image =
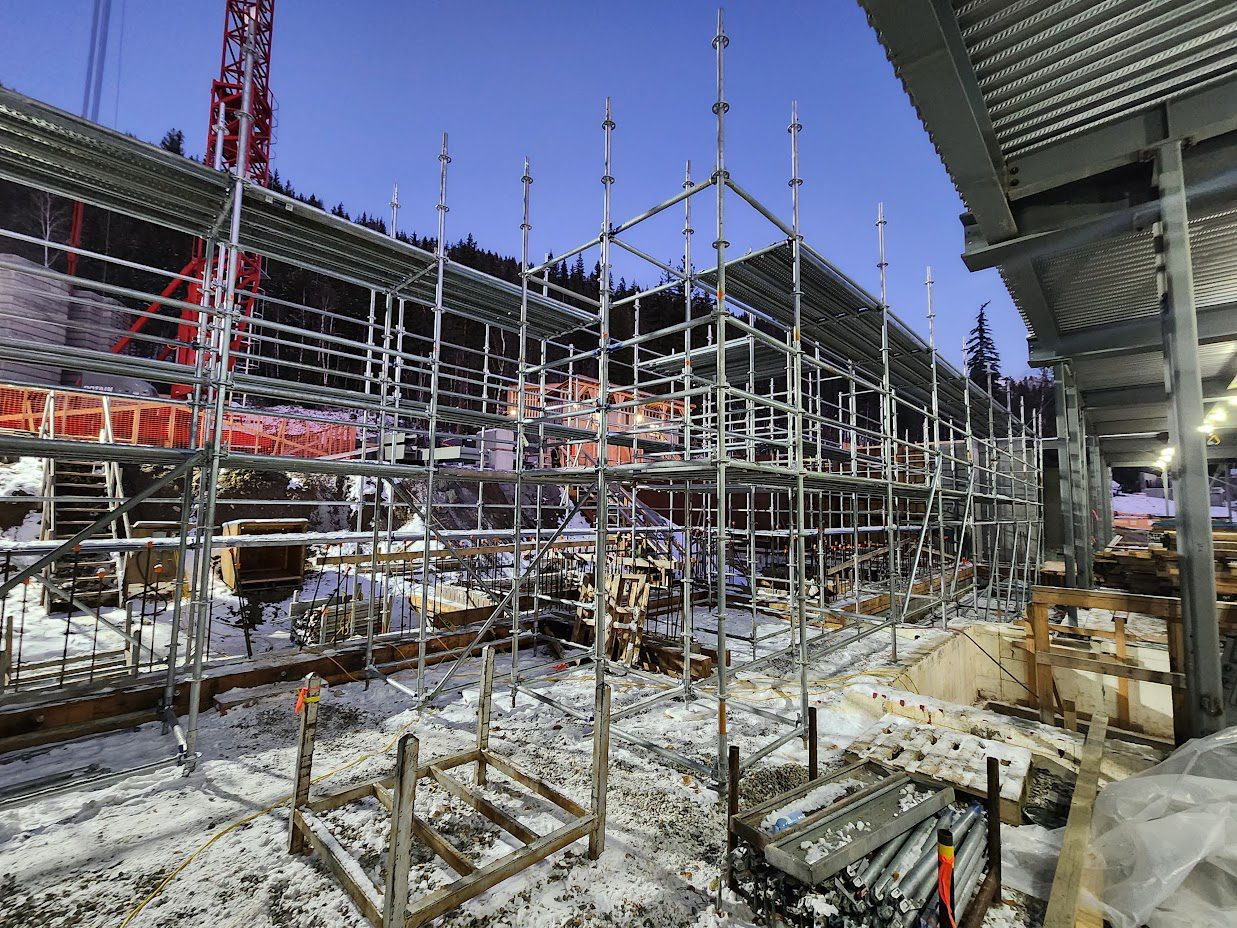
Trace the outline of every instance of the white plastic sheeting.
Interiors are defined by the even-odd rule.
[[[1100,791],[1094,810],[1090,865],[1103,868],[1102,899],[1106,919],[1116,928],[1199,928],[1237,925],[1237,727],[1231,727],[1217,734],[1188,742],[1160,764]]]

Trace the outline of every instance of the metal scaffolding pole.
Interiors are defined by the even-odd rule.
[[[884,516],[888,549],[888,590],[893,659],[897,660],[898,583],[897,570],[898,560],[897,551],[900,541],[896,515],[894,497],[896,439],[893,423],[889,320],[890,312],[887,290],[887,264],[885,252],[885,219],[883,202],[878,207],[877,229],[878,233],[881,321],[881,345],[880,352],[882,373],[880,403],[881,429],[881,446],[885,485],[885,507]]]
[[[791,139],[792,245],[792,356],[793,362],[791,404],[794,408],[793,421],[794,465],[795,469],[793,538],[795,563],[794,607],[798,632],[799,695],[800,709],[799,723],[804,727],[804,737],[806,745],[809,702],[808,689],[808,652],[806,610],[806,534],[804,475],[806,468],[804,457],[804,409],[805,405],[802,337],[801,333],[802,313],[800,198],[799,148],[798,135],[802,128],[797,118],[797,103],[792,103],[790,123],[788,129]]]
[[[724,665],[727,648],[726,630],[727,590],[727,550],[729,523],[727,473],[729,458],[726,409],[728,385],[727,362],[726,250],[729,243],[725,240],[725,197],[727,173],[725,166],[725,116],[729,108],[725,98],[724,69],[724,50],[730,41],[724,32],[723,13],[719,8],[716,34],[712,43],[716,56],[716,101],[713,106],[716,125],[716,152],[713,179],[716,190],[716,236],[713,243],[717,267],[715,319],[716,334],[714,343],[716,370],[713,414],[715,430],[716,496],[714,536],[715,541],[716,627],[718,660]],[[723,672],[718,675],[718,739],[715,769],[717,780],[724,783],[728,777],[727,675]]]
[[[416,690],[419,698],[424,698],[427,637],[430,620],[430,522],[434,519],[437,463],[437,437],[442,360],[441,356],[445,267],[446,263],[445,224],[448,207],[446,203],[447,169],[451,160],[448,151],[448,136],[444,131],[439,156],[439,194],[436,209],[437,213],[435,258],[436,266],[434,294],[432,342],[430,354],[430,387],[427,437],[424,517],[426,524],[424,535],[421,577],[421,612],[418,625],[418,642]],[[513,636],[513,668],[519,639],[518,628]]]
[[[682,657],[683,662],[682,683],[685,704],[693,696],[691,650],[694,634],[694,551],[692,537],[692,488],[689,480],[683,487],[683,521],[681,526],[683,559],[681,567]],[[694,276],[692,257],[692,238],[694,231],[692,224],[691,197],[684,197],[683,253],[683,296],[684,300],[683,361],[682,381],[684,394],[691,389],[692,373],[691,367]],[[684,461],[689,460],[692,446],[693,403],[687,399],[684,403],[682,448]],[[683,189],[692,189],[691,160],[686,162]]]
[[[1078,392],[1069,366],[1065,363],[1056,365],[1055,382],[1057,405],[1057,449],[1061,502],[1065,582],[1068,587],[1088,588],[1092,585],[1090,573],[1090,549],[1085,516],[1086,496],[1086,482],[1083,464],[1083,449],[1078,410]],[[1069,608],[1070,623],[1077,624],[1076,608]]]
[[[213,344],[209,369],[204,372],[209,376],[208,410],[206,425],[208,463],[200,478],[203,498],[198,512],[196,578],[193,591],[192,628],[194,646],[187,721],[185,727],[185,768],[190,772],[196,764],[197,725],[207,628],[210,622],[212,602],[211,546],[222,451],[222,423],[230,387],[230,363],[235,322],[238,312],[238,282],[242,204],[248,166],[249,138],[252,131],[256,20],[251,18],[247,26],[241,110],[239,114],[240,134],[237,145],[237,165],[233,179],[232,208],[226,250],[226,271],[220,311],[212,328]]]
[[[598,384],[596,402],[596,528],[594,560],[594,683],[598,701],[604,687],[608,655],[607,642],[607,553],[609,516],[607,478],[609,451],[608,439],[610,411],[611,287],[610,244],[613,233],[611,212],[613,179],[612,170],[612,137],[615,126],[612,116],[611,99],[606,97],[603,124],[603,174],[601,178],[603,189],[601,226],[599,241],[599,297]]]
[[[935,313],[933,301],[933,282],[931,266],[926,268],[925,283],[927,298],[927,314],[931,363],[931,445],[936,461],[937,482],[941,479],[944,463],[941,441],[941,416],[938,383],[938,360],[935,333]],[[946,579],[944,493],[938,493],[936,498],[937,512],[937,540],[938,548],[935,560],[940,588],[942,625],[947,622],[945,604]]]
[[[530,191],[532,179],[529,159],[525,156],[522,175],[521,274],[520,309],[517,354],[517,375],[516,428],[514,432],[515,492],[513,519],[513,551],[511,610],[512,622],[511,681],[510,698],[513,708],[518,697],[519,677],[519,647],[521,612],[523,497],[526,461],[527,379],[527,351],[529,308],[530,264]],[[604,487],[599,487],[597,506],[599,515],[605,509]],[[544,417],[547,410],[544,396],[541,396],[539,414]],[[600,608],[596,614],[599,632],[601,623]],[[601,560],[600,548],[597,554],[597,563]]]

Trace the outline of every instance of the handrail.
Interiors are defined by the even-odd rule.
[[[0,385],[0,432],[38,433],[42,437],[67,437],[113,443],[171,448],[190,448],[198,443],[190,433],[192,411],[188,405],[176,401],[107,396],[89,392],[40,387]],[[226,410],[223,425],[226,448],[287,457],[316,458],[356,450],[357,427],[347,423],[317,423],[279,414],[244,410]],[[33,410],[37,401],[44,409],[41,419],[36,419]]]

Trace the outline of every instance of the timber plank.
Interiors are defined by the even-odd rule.
[[[1093,807],[1098,788],[1098,782],[1107,728],[1107,715],[1095,715],[1084,744],[1077,781],[1072,799],[1060,856],[1056,867],[1043,928],[1075,928],[1079,896],[1086,853],[1089,842]]]
[[[1053,647],[1046,652],[1040,652],[1035,655],[1036,663],[1041,666],[1057,666],[1106,675],[1183,688],[1185,682],[1183,674],[1140,667],[1111,660],[1082,657],[1071,653],[1064,649]]]

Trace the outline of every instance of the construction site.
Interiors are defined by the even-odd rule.
[[[751,137],[726,72],[746,37],[718,10],[675,41],[709,53],[711,96],[681,103],[709,114],[708,163],[687,161],[657,200],[620,212],[623,76],[588,124],[595,216],[579,228],[541,219],[537,195],[556,182],[526,157],[508,172],[521,250],[505,277],[454,258],[452,137],[415,124],[435,183],[396,190],[381,229],[294,194],[272,171],[282,41],[274,0],[212,0],[225,21],[202,161],[101,125],[97,112],[112,3],[95,0],[85,102],[75,114],[0,83],[0,196],[64,209],[69,223],[0,223],[0,926],[648,926],[1176,928],[1237,925],[1237,522],[1232,521],[1237,386],[1237,6],[1227,0],[858,0],[887,82],[909,103],[964,207],[944,254],[973,273],[994,267],[1025,328],[1031,365],[1052,379],[1046,406],[950,361],[960,323],[934,294],[933,269],[914,271],[921,303],[891,306],[886,210],[873,190],[867,266],[843,269],[805,231],[800,105],[825,88],[755,87],[788,131],[759,143],[782,174],[780,200],[765,203],[727,159],[727,143]],[[653,226],[673,229],[678,255],[647,242]],[[396,234],[414,211],[428,238]]]

